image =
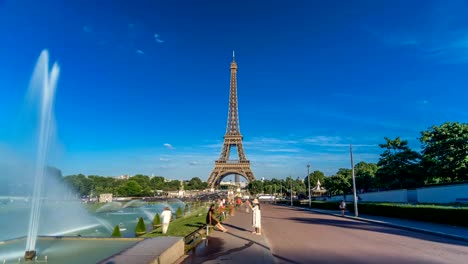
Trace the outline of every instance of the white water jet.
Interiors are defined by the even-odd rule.
[[[63,230],[55,233],[49,234],[47,235],[50,236],[62,236],[67,234],[72,233],[83,230],[85,230],[97,227],[102,225],[99,222],[98,224],[94,224],[78,227],[66,230]]]
[[[129,202],[128,202],[122,206],[122,208],[133,207],[139,207],[145,204],[146,204],[146,202],[139,200],[133,200]]]
[[[47,159],[51,136],[53,121],[52,111],[56,85],[59,74],[59,67],[57,63],[54,63],[51,70],[49,72],[49,58],[47,50],[43,50],[40,55],[34,71],[31,87],[35,87],[38,86],[41,97],[40,104],[39,129],[36,161],[35,166],[34,185],[30,218],[26,247],[26,251],[30,251],[35,250],[36,243],[38,232],[42,199],[43,180],[46,173],[46,165]]]
[[[147,209],[142,207],[141,209],[140,207],[141,212],[142,210],[143,212],[149,221],[153,221],[154,218],[156,214],[156,211],[155,213],[151,212]]]
[[[122,208],[122,204],[119,202],[110,202],[108,203],[107,203],[96,210],[97,213],[111,211],[116,211]]]

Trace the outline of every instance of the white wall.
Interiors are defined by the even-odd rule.
[[[406,203],[408,200],[407,191],[406,189],[403,189],[399,190],[386,191],[378,192],[374,192],[359,194],[360,200],[362,202],[372,201],[377,202],[389,202]]]
[[[359,201],[364,202],[388,202],[405,203],[408,201],[407,196],[407,192],[406,188],[401,190],[397,190],[377,192],[363,193],[357,195],[362,199]],[[341,201],[343,198],[342,194],[338,196],[333,196],[328,200],[337,201]],[[346,196],[346,201],[348,202],[352,202],[353,200],[353,196],[354,195],[350,194]]]
[[[458,185],[454,185],[435,187],[418,188],[417,191],[418,203],[455,203],[457,198],[468,198],[468,184],[460,184]]]
[[[404,189],[388,191],[364,193],[362,194],[358,194],[361,199],[360,202],[387,202],[408,203],[408,192],[417,192],[412,202],[425,203],[455,203],[457,198],[468,198],[468,184],[459,184],[457,185],[450,185],[434,187],[426,187],[408,191],[409,190]],[[333,196],[328,200],[335,201],[339,201],[343,199],[342,195],[337,196]],[[346,197],[346,201],[351,202],[353,201],[353,195],[349,193]]]

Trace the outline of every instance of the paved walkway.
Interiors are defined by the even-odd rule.
[[[225,222],[225,226],[230,230],[226,233],[215,231],[181,263],[189,264],[208,263],[240,263],[244,264],[257,263],[376,263],[384,264],[397,263],[465,263],[468,258],[468,242],[462,241],[468,233],[466,228],[455,227],[390,218],[364,216],[358,219],[351,216],[344,217],[332,215],[337,211],[321,210],[310,211],[302,208],[276,205],[262,204],[262,214],[263,236],[251,235],[251,215],[242,210],[237,212]],[[452,235],[459,239],[450,239]]]
[[[389,226],[394,227],[430,234],[436,235],[468,242],[468,228],[425,222],[415,221],[411,220],[387,217],[359,214],[359,217],[355,217],[354,213],[346,212],[345,215],[348,218],[367,222],[372,223],[381,224]],[[305,210],[337,216],[340,216],[340,211],[328,210],[303,208],[301,209]]]
[[[246,212],[244,206],[238,211],[236,211],[234,216],[230,216],[223,224],[229,231],[225,233],[218,231],[213,231],[209,234],[208,238],[201,243],[196,249],[189,253],[189,256],[181,263],[188,264],[192,264],[205,263],[209,264],[220,263],[233,263],[252,264],[263,263],[267,264],[274,263],[273,257],[264,236],[259,236],[251,233],[252,214]]]
[[[273,255],[277,263],[377,263],[381,264],[400,263],[465,263],[468,258],[468,243],[463,241],[451,239],[444,237],[392,227],[385,225],[360,221],[354,219],[309,211],[294,207],[271,205],[262,205],[262,224]]]

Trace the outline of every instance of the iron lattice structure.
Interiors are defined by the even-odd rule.
[[[250,167],[250,161],[246,159],[246,157],[242,143],[243,137],[240,131],[238,108],[237,85],[237,65],[233,52],[233,59],[230,66],[230,70],[231,74],[230,79],[230,90],[228,114],[226,133],[224,137],[224,142],[219,159],[215,161],[215,165],[208,179],[208,184],[210,188],[218,187],[222,179],[229,174],[234,174],[241,175],[249,181],[254,181],[255,179],[254,175]],[[231,147],[237,147],[238,159],[236,160],[230,160],[230,155]]]

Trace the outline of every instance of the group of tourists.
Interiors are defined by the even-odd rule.
[[[217,204],[212,204],[209,209],[206,218],[206,223],[215,227],[223,232],[227,232],[227,229],[223,226],[221,222],[226,218],[226,210],[230,210],[230,215],[233,216],[234,214],[234,208],[238,209],[244,204],[248,213],[249,209],[252,211],[252,225],[254,229],[251,234],[261,235],[261,215],[260,204],[257,198],[251,202],[247,199],[243,204],[241,199],[239,197],[236,199],[229,199],[227,203],[225,199],[218,199]]]
[[[221,221],[226,219],[226,210],[230,210],[230,215],[233,216],[235,207],[238,211],[243,204],[245,205],[246,212],[249,213],[249,208],[252,212],[252,226],[254,229],[251,234],[261,235],[261,207],[258,199],[254,199],[251,203],[248,199],[243,203],[240,197],[236,199],[229,199],[226,205],[226,199],[218,199],[217,204],[211,204],[207,213],[206,218],[206,223],[215,227],[219,230],[223,232],[229,231],[222,225]],[[164,211],[161,214],[162,230],[162,234],[166,234],[171,220],[172,215],[172,211],[169,207],[165,207]],[[346,209],[346,202],[342,200],[339,206],[342,217]]]

